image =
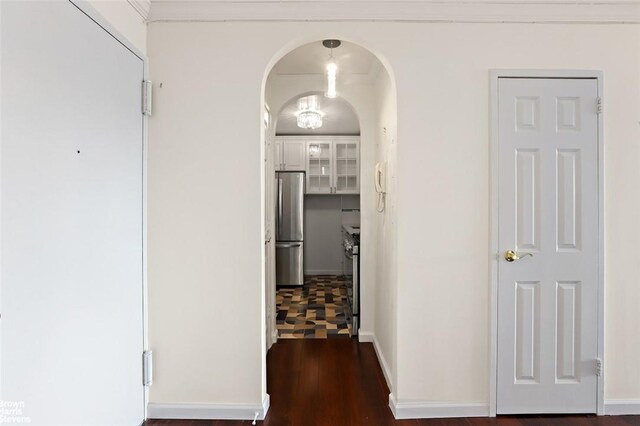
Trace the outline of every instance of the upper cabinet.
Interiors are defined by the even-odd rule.
[[[274,154],[275,170],[280,171],[295,171],[302,170],[306,172],[306,194],[360,194],[360,162],[359,137],[343,136],[312,136],[294,137],[283,136],[274,138]]]
[[[334,146],[333,146],[335,170],[334,192],[342,194],[356,194],[360,192],[359,183],[359,144],[357,140],[334,141]]]
[[[306,166],[306,140],[298,138],[294,139],[288,138],[276,138],[274,142],[274,166],[276,171],[304,171]]]
[[[331,140],[316,140],[312,141],[307,141],[307,165],[306,170],[307,178],[306,193],[327,194],[333,193],[333,172],[334,168],[333,153],[333,144]]]

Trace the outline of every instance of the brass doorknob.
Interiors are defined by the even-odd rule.
[[[507,262],[512,262],[516,260],[518,260],[524,257],[529,256],[533,257],[533,253],[526,253],[519,255],[514,251],[512,250],[508,250],[504,253],[504,257]]]

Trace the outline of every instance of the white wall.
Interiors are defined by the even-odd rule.
[[[377,214],[377,247],[375,305],[374,331],[376,348],[384,371],[392,391],[395,387],[396,367],[397,287],[396,222],[397,218],[396,179],[396,120],[397,114],[395,92],[389,74],[382,71],[376,81],[375,88],[377,105],[376,116],[376,162],[387,162],[387,168],[386,182],[387,186],[387,192],[384,196],[384,210]],[[377,208],[382,209],[383,205],[381,200]]]
[[[95,9],[119,32],[142,53],[146,55],[147,35],[147,26],[145,20],[141,14],[133,8],[132,4],[126,0],[86,0]]]
[[[151,345],[156,354],[156,382],[151,390],[151,401],[226,402],[261,402],[262,275],[260,119],[264,73],[280,55],[304,42],[331,37],[354,40],[380,54],[392,70],[397,89],[397,324],[394,395],[400,401],[488,402],[488,151],[488,69],[493,68],[562,68],[603,70],[605,75],[606,213],[606,399],[640,399],[640,335],[637,330],[640,224],[640,155],[638,117],[640,109],[640,29],[633,25],[324,23],[153,23],[148,32],[152,79],[165,85],[155,93],[156,113],[150,121],[149,182],[149,289]],[[363,203],[372,201],[373,194],[362,194]]]

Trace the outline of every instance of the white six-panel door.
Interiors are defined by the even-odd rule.
[[[598,132],[597,106],[598,88],[596,79],[548,79],[500,78],[498,83],[499,157],[499,224],[497,401],[497,413],[595,413],[597,406],[597,379],[596,375],[598,296]],[[513,250],[520,258],[510,262],[503,256],[507,250]]]
[[[1,235],[2,259],[1,282],[1,399],[22,405],[22,414],[34,425],[108,425],[137,426],[144,420],[144,390],[142,379],[143,323],[143,193],[143,117],[141,111],[141,86],[145,62],[69,1],[2,2],[2,66]]]

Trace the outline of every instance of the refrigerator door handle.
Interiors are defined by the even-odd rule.
[[[276,243],[276,247],[279,248],[292,248],[301,247],[302,243]]]
[[[282,184],[282,179],[278,177],[278,233],[280,233],[282,228],[283,203]]]

